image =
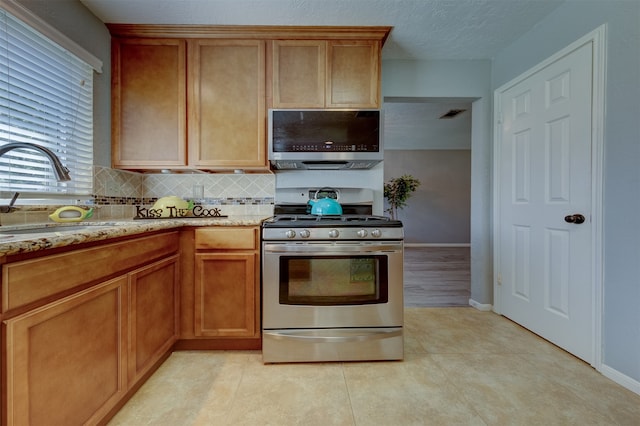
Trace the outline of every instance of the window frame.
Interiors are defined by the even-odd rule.
[[[0,198],[10,198],[13,192],[20,192],[21,200],[28,198],[41,200],[63,198],[77,199],[91,197],[93,188],[93,71],[101,72],[102,62],[15,2],[7,0],[0,0],[0,101],[3,111],[0,111],[0,144],[11,142],[32,142],[54,151],[71,171],[71,183],[57,182],[48,159],[38,151],[18,149],[6,152],[0,159]],[[14,98],[12,93],[30,82],[34,85],[26,89],[33,92],[21,97],[25,92],[21,92]],[[31,119],[41,113],[52,121],[37,122]],[[44,97],[34,100],[28,98],[43,89]],[[37,64],[47,54],[55,58],[44,64]],[[17,73],[18,68],[31,72],[31,67],[36,68],[31,75]],[[66,112],[66,121],[58,119],[60,109]],[[61,74],[67,74],[68,82],[57,80]],[[61,90],[54,94],[46,90],[57,87]],[[27,50],[37,52],[30,58],[25,54]],[[54,102],[48,111],[41,105]],[[39,133],[28,133],[32,130],[32,125]],[[34,184],[26,184],[30,179]],[[38,86],[50,86],[44,89]],[[69,96],[74,91],[75,97]]]

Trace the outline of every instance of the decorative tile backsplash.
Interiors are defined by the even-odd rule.
[[[78,205],[92,206],[94,210],[93,218],[99,220],[115,220],[130,219],[136,216],[136,206],[152,206],[158,198],[166,196],[176,196],[186,199],[194,199],[194,195],[198,196],[197,205],[217,207],[223,216],[256,215],[266,217],[274,215],[275,175],[269,173],[257,174],[144,174],[94,166],[94,189],[93,196],[85,202],[78,201]],[[18,207],[13,213],[0,213],[0,225],[16,225],[49,222],[48,215],[60,206],[52,205],[26,205]],[[202,186],[202,198],[193,192],[196,185]]]
[[[194,185],[202,185],[204,190],[204,198],[210,198],[223,199],[228,198],[249,199],[256,198],[260,199],[273,198],[275,190],[275,176],[271,174],[208,174],[170,175],[154,174],[145,176],[143,183],[143,192],[145,197],[160,197],[168,195],[174,195],[184,198],[192,198]]]
[[[96,166],[94,170],[94,202],[97,207],[96,212],[101,218],[111,218],[118,214],[127,217],[135,216],[135,205],[152,205],[156,199],[166,196],[176,196],[186,199],[198,198],[197,203],[219,207],[223,215],[261,215],[268,216],[273,214],[275,187],[275,176],[269,173],[261,174],[207,174],[203,173],[193,174],[142,174]],[[202,199],[193,189],[197,185],[202,187]]]
[[[106,167],[94,166],[94,194],[100,196],[125,197],[142,197],[143,183],[145,175],[141,174],[107,168]]]

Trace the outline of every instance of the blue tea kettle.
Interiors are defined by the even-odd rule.
[[[314,196],[314,199],[310,199],[308,203],[311,207],[311,215],[342,215],[342,208],[337,200],[339,197],[339,192],[332,188],[322,188],[317,190]],[[336,194],[336,199],[331,198],[325,195],[322,199],[318,199],[318,194],[324,192],[326,195],[327,191],[332,192]]]

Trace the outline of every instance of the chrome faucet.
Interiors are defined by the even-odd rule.
[[[14,205],[17,199],[20,194],[17,192],[15,192],[10,202],[7,206],[0,206],[0,213],[10,213],[14,211],[15,210]]]
[[[10,150],[22,148],[35,150],[41,152],[47,156],[51,164],[53,170],[58,181],[69,181],[71,180],[68,169],[63,165],[58,157],[49,149],[36,144],[25,142],[13,142],[15,143],[10,143],[0,146],[0,157]]]

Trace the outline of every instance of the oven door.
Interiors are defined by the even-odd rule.
[[[263,329],[333,328],[356,327],[401,327],[403,322],[403,245],[401,241],[382,242],[342,241],[336,242],[263,242]]]

